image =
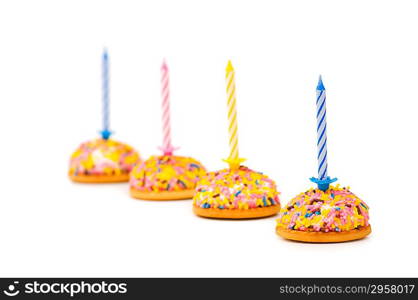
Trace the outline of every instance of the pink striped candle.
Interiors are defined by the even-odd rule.
[[[171,135],[170,112],[170,102],[169,79],[169,70],[165,60],[164,59],[161,69],[161,87],[162,105],[162,109],[163,139],[163,144],[161,149],[165,155],[172,155],[174,150],[175,150],[171,142]]]

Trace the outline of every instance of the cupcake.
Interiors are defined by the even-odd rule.
[[[341,188],[337,185],[331,186],[325,191],[318,189],[311,189],[293,198],[280,212],[278,217],[276,230],[277,234],[287,239],[305,242],[319,243],[334,242],[341,242],[355,240],[363,238],[372,232],[369,223],[369,208],[366,203],[351,192],[349,188]]]
[[[280,209],[279,193],[277,192],[275,182],[262,173],[254,171],[244,166],[240,166],[239,168],[225,169],[215,172],[210,172],[198,183],[195,194],[193,198],[193,211],[198,215],[203,217],[233,219],[259,218],[274,215],[278,213]]]
[[[76,182],[94,183],[125,182],[129,180],[129,174],[132,169],[140,160],[140,156],[131,146],[109,139],[98,138],[81,144],[75,152],[71,156],[68,175],[69,175],[70,179]]]
[[[147,200],[172,200],[189,199],[193,197],[194,191],[197,183],[201,177],[205,175],[206,171],[202,164],[193,158],[173,155],[163,155],[159,156],[152,156],[147,160],[138,164],[132,171],[130,177],[130,193],[132,197]]]

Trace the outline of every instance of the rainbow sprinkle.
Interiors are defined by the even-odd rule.
[[[248,209],[281,204],[280,203],[277,190],[274,181],[261,173],[252,170],[244,166],[240,166],[237,170],[225,169],[220,171],[208,173],[198,184],[195,195],[193,199],[193,204],[199,207],[204,208],[231,209]]]
[[[110,139],[106,140],[102,139],[96,139],[81,144],[77,150],[72,155],[70,161],[69,174],[74,176],[83,175],[105,175],[109,176],[114,175],[128,174],[140,159],[139,154],[131,147],[127,145]]]
[[[160,191],[174,191],[193,190],[195,187],[199,179],[206,174],[205,168],[196,160],[190,157],[172,156],[152,156],[146,161],[139,164],[132,170],[130,178],[130,184],[131,188],[141,191],[147,191],[151,192]]]
[[[276,227],[300,231],[321,232],[336,232],[347,231],[362,227],[368,226],[369,215],[368,212],[368,206],[361,200],[346,188],[340,188],[338,184],[337,186],[330,186],[328,190],[324,192],[318,189],[311,189],[304,193],[300,194],[290,201],[290,203],[280,211]]]

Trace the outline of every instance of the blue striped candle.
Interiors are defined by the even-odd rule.
[[[317,155],[318,163],[318,179],[322,180],[327,177],[327,166],[328,168],[327,159],[327,136],[326,131],[327,127],[326,116],[326,91],[322,81],[321,75],[316,89],[317,97],[316,101],[317,111],[317,139],[318,157]]]
[[[103,125],[102,123],[103,128],[101,132],[102,138],[107,140],[110,137],[111,133],[109,127],[109,60],[108,53],[106,49],[104,49],[102,60],[102,117]]]
[[[318,184],[318,188],[322,190],[326,190],[329,188],[329,184],[337,180],[336,178],[330,179],[327,173],[328,169],[327,156],[327,133],[326,110],[326,91],[320,75],[316,91],[317,96],[316,101],[317,110],[316,114],[317,122],[317,147],[318,151],[317,155],[318,165],[318,178],[311,178],[311,182],[312,181]]]

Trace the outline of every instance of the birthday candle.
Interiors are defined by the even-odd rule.
[[[235,83],[235,73],[231,61],[228,61],[228,64],[226,68],[226,84],[228,112],[229,130],[229,139],[230,153],[228,161],[235,162],[239,161],[238,136],[237,115],[236,106]]]
[[[172,155],[174,149],[171,143],[171,135],[170,112],[170,108],[169,77],[169,71],[167,65],[164,59],[161,69],[161,85],[162,107],[162,112],[163,134],[163,144],[162,149],[165,155]]]
[[[103,122],[103,128],[101,132],[103,139],[107,139],[110,137],[111,133],[109,127],[109,62],[108,53],[106,49],[104,49],[102,60],[102,100],[103,108],[102,106],[103,112],[102,110]]]
[[[327,166],[328,168],[327,159],[327,136],[326,131],[327,127],[326,118],[326,92],[320,75],[316,90],[317,94],[316,104],[317,106],[317,143],[318,153],[317,157],[318,161],[318,179],[323,180],[327,178]]]

